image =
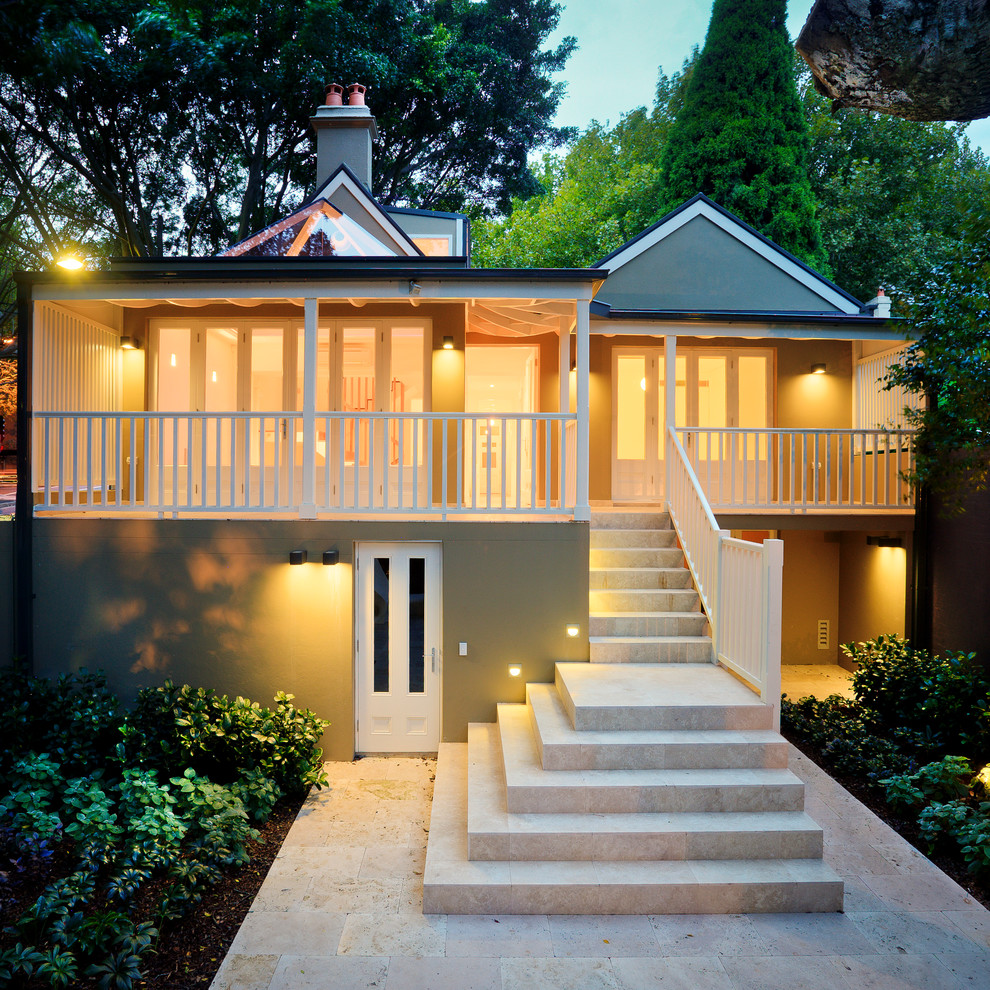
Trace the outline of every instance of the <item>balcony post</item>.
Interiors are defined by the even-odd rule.
[[[576,411],[577,415],[576,458],[576,498],[574,516],[575,520],[590,521],[589,492],[589,438],[590,432],[589,389],[590,337],[590,316],[588,300],[577,300],[576,338]]]
[[[304,298],[304,359],[303,404],[302,496],[299,512],[300,518],[312,519],[316,517],[315,494],[315,424],[318,334],[318,300],[314,298]],[[294,426],[290,432],[290,443],[295,443]]]
[[[672,427],[676,428],[676,336],[667,334],[664,338],[664,377],[665,381],[664,400],[664,420],[665,432]],[[667,444],[665,435],[664,440],[665,455],[664,460],[664,498],[669,499],[671,480],[671,458],[666,454]]]

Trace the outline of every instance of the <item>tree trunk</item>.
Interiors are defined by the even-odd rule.
[[[873,110],[919,121],[954,120],[965,121],[990,116],[990,0],[817,0],[795,44],[811,68],[818,91],[833,100],[833,109],[849,107]]]

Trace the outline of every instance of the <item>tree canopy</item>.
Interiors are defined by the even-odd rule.
[[[793,75],[794,54],[785,24],[786,0],[715,0],[706,39],[684,96],[684,103],[660,157],[663,193],[658,214],[668,211],[701,191],[813,267],[828,272],[807,171],[808,134]]]
[[[223,4],[192,0],[36,0],[0,7],[0,34],[6,39],[0,67],[0,136],[19,142],[17,157],[45,156],[58,181],[74,185],[93,200],[94,224],[120,253],[156,254],[160,219],[167,252],[212,253],[278,217],[311,184],[316,166],[308,121],[328,81],[364,81],[384,140],[375,148],[375,195],[385,202],[484,212],[507,208],[510,197],[536,190],[526,159],[533,146],[557,142],[562,133],[551,125],[562,89],[553,79],[574,46],[570,38],[550,50],[543,47],[560,14],[553,0],[297,0],[231,0]],[[20,182],[8,176],[7,198],[22,191]]]

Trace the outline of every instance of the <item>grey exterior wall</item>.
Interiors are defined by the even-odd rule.
[[[595,299],[618,309],[680,310],[687,311],[712,310],[837,312],[834,306],[705,218],[699,215],[611,274]]]
[[[441,541],[443,550],[443,644],[444,658],[442,736],[445,741],[465,741],[467,721],[493,721],[497,701],[523,701],[524,681],[551,681],[554,661],[587,659],[589,527],[580,523],[401,523],[334,521],[114,520],[38,518],[34,521],[35,671],[44,677],[85,668],[106,670],[113,687],[127,700],[140,688],[172,679],[267,703],[282,689],[332,723],[323,741],[327,759],[350,759],[354,751],[353,597],[352,572],[354,541]],[[336,545],[342,562],[335,567],[288,565],[289,550],[306,547],[311,562]],[[569,640],[565,625],[580,622],[582,636]],[[509,662],[521,664],[523,677],[508,677]],[[469,642],[468,657],[456,656],[459,641]]]

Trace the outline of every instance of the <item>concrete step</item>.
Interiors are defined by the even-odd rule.
[[[707,616],[701,611],[689,612],[618,612],[597,614],[590,616],[589,627],[589,636],[594,637],[653,636],[704,636],[708,630]]]
[[[578,730],[743,730],[772,728],[772,709],[747,687],[722,668],[712,664],[604,664],[576,662],[555,664],[555,683],[564,708],[573,727]]]
[[[590,545],[592,549],[617,548],[670,548],[677,546],[676,533],[673,529],[598,529],[592,528],[590,532]]]
[[[540,764],[545,770],[620,769],[634,768],[647,769],[786,768],[788,757],[787,742],[773,729],[756,730],[576,731],[569,720],[553,684],[527,684],[527,704]]]
[[[795,812],[803,810],[804,784],[787,769],[645,770],[575,770],[546,771],[540,765],[526,704],[498,704],[496,713],[506,788],[506,809],[514,813],[619,813],[724,812]]]
[[[499,745],[494,725],[472,724],[469,728],[468,851],[470,860],[592,860],[787,859],[821,857],[823,848],[822,830],[803,812],[766,813],[574,814],[516,814],[509,812],[500,786]]]
[[[672,525],[669,514],[664,511],[643,509],[639,510],[620,510],[592,511],[590,522],[591,530],[612,529],[671,529]]]
[[[592,568],[589,573],[589,586],[590,590],[626,589],[645,590],[694,588],[691,572],[683,566],[669,567],[638,567]]]
[[[650,636],[628,637],[611,636],[607,637],[590,637],[589,654],[592,663],[620,664],[627,663],[701,664],[714,662],[714,647],[711,639],[706,636]]]
[[[619,914],[722,913],[841,911],[843,892],[841,879],[818,858],[773,860],[594,861],[584,862],[468,860],[468,745],[442,743],[439,752],[423,886],[423,913],[486,914],[515,913]]]
[[[594,614],[614,612],[678,612],[699,611],[701,607],[699,595],[692,587],[681,589],[646,590],[632,589],[589,590],[589,611]]]
[[[670,547],[613,547],[591,548],[590,553],[590,565],[591,569],[606,568],[656,567],[685,568],[683,551],[677,546]]]

